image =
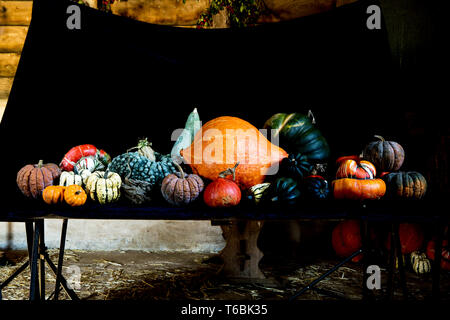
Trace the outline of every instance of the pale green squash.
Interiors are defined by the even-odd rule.
[[[179,164],[184,160],[180,154],[181,150],[189,147],[192,143],[197,132],[201,127],[201,123],[199,115],[196,107],[190,114],[185,124],[185,127],[183,131],[177,139],[171,151],[171,156],[173,161]]]

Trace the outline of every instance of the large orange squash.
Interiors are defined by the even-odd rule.
[[[277,173],[279,162],[288,155],[283,149],[273,144],[262,135],[259,130],[248,122],[237,117],[223,116],[209,121],[198,131],[191,146],[185,149],[181,150],[181,154],[185,160],[191,167],[194,173],[211,180],[216,179],[219,174],[239,162],[239,165],[236,170],[236,182],[241,189],[246,189],[252,186],[264,182],[265,175]]]
[[[385,195],[386,189],[386,185],[382,179],[359,179],[343,178],[336,180],[332,181],[333,193],[335,199],[350,199],[354,200],[371,199],[378,199]]]

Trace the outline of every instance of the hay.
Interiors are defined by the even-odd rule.
[[[261,269],[267,276],[278,280],[281,285],[276,287],[253,283],[233,283],[217,274],[221,264],[213,263],[215,254],[187,253],[156,253],[134,252],[97,252],[78,250],[66,250],[64,262],[63,275],[70,276],[67,272],[70,265],[78,265],[81,270],[80,288],[74,290],[82,300],[180,300],[184,299],[201,300],[285,300],[332,267],[337,261],[325,261],[316,259],[315,263],[305,264],[296,261],[261,264]],[[360,264],[348,264],[329,276],[316,286],[319,288],[338,293],[344,293],[348,298],[358,300],[362,298],[362,270]],[[27,300],[29,295],[29,268],[8,285],[2,292],[4,300]],[[431,293],[431,280],[418,277],[408,271],[408,288],[413,298],[420,300]],[[4,281],[9,276],[28,258],[25,252],[4,266],[0,266],[0,281]],[[314,291],[310,290],[298,298],[302,300],[336,300]],[[450,274],[445,273],[441,275],[443,299],[450,299]],[[50,296],[54,290],[55,278],[52,272],[46,266],[46,297]],[[59,250],[49,250],[50,258],[56,263]],[[63,289],[60,293],[60,300],[70,300]],[[401,292],[397,287],[394,298],[402,299]],[[386,274],[385,268],[381,274]]]

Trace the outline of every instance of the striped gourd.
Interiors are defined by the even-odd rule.
[[[417,251],[415,251],[411,253],[411,258],[410,260],[412,268],[416,274],[422,274],[429,273],[431,270],[431,264],[429,258],[428,260],[425,253],[421,253]]]
[[[249,188],[248,193],[248,197],[249,199],[254,201],[255,204],[258,204],[270,185],[270,183],[262,183],[253,186]]]
[[[83,180],[81,175],[77,174],[76,174],[72,171],[63,171],[61,174],[59,182],[59,185],[62,186],[77,185],[82,186],[83,184]]]
[[[89,176],[86,183],[86,191],[90,196],[92,200],[97,201],[101,204],[105,204],[114,202],[118,200],[120,196],[120,190],[122,182],[121,178],[117,173],[106,171],[96,171]]]

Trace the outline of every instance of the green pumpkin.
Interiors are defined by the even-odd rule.
[[[160,185],[165,176],[169,174],[177,171],[171,159],[170,155],[163,155],[157,152],[154,152],[155,157],[155,161],[152,161],[146,157],[136,152],[128,152],[120,155],[114,158],[108,167],[108,171],[118,173],[122,179],[126,178],[131,179],[148,182],[152,185]]]
[[[300,113],[294,113],[290,114],[282,113],[277,113],[267,120],[263,127],[266,129],[275,129],[275,136],[272,132],[272,139],[277,136],[279,136],[279,145],[289,153],[300,153],[306,156],[309,161],[321,162],[329,157],[330,151],[328,143],[321,133],[314,125],[308,116]]]
[[[386,184],[386,197],[397,198],[422,199],[425,195],[427,188],[427,182],[424,176],[418,172],[411,171],[409,172],[394,172],[383,176],[382,178]]]
[[[264,196],[263,199],[265,201],[269,201],[273,203],[293,204],[297,202],[301,194],[299,189],[297,187],[297,183],[294,179],[287,177],[279,177],[271,184],[268,190],[267,196]]]
[[[307,175],[309,175],[313,167],[308,161],[306,156],[299,153],[293,154],[289,154],[288,158],[284,158],[281,163],[280,169],[282,174],[297,180],[298,181],[302,179]]]

